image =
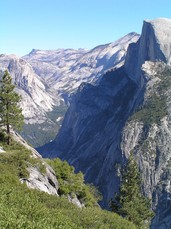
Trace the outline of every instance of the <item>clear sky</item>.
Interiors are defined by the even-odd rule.
[[[13,54],[21,56],[29,53],[33,48],[38,49],[79,48],[89,49],[101,44],[112,42],[131,32],[141,33],[142,25],[144,19],[154,19],[160,17],[164,17],[171,18],[171,0],[0,0],[0,53]]]

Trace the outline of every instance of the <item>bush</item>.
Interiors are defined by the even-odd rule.
[[[76,195],[81,202],[85,204],[85,206],[90,206],[97,205],[97,201],[101,200],[101,196],[97,189],[92,185],[86,185],[84,182],[84,177],[82,173],[80,172],[76,174],[74,172],[74,167],[69,165],[66,161],[63,161],[58,158],[51,160],[47,159],[48,164],[50,164],[56,173],[59,184],[59,188],[58,193],[61,195],[66,195],[70,194],[72,197],[72,194],[76,194]]]
[[[152,124],[157,123],[155,124],[160,124],[161,119],[167,115],[168,115],[167,104],[167,97],[166,93],[169,88],[170,88],[171,84],[171,68],[168,66],[164,66],[161,62],[161,66],[158,66],[158,69],[154,69],[159,72],[155,75],[160,79],[160,81],[156,83],[155,87],[153,88],[154,90],[148,98],[146,102],[141,106],[138,109],[130,118],[130,120],[135,120],[143,122],[146,127],[150,127]]]
[[[30,156],[31,152],[19,144],[14,142],[11,146],[5,146],[3,142],[0,143],[6,150],[6,152],[0,154],[0,209],[0,228],[7,229],[52,229],[58,228],[65,229],[101,228],[127,229],[135,229],[134,225],[115,214],[110,212],[104,211],[99,208],[95,207],[80,209],[71,203],[64,197],[58,197],[36,190],[28,189],[26,185],[19,182],[19,177],[29,175],[25,174],[27,166],[31,164],[37,166],[38,161]],[[68,182],[67,189],[71,192],[76,192],[82,196],[80,197],[86,199],[87,206],[90,205],[92,206],[96,200],[92,193],[95,188],[86,186],[83,182],[83,177],[82,173],[74,174],[74,168],[69,166],[66,162],[55,159],[55,162],[51,160],[51,164],[55,164],[55,168],[60,172],[58,178],[63,177]],[[64,170],[61,169],[63,165]]]

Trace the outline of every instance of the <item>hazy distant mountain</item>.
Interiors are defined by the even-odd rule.
[[[125,65],[107,72],[101,79],[97,85],[86,84],[78,90],[77,94],[75,95],[67,112],[61,129],[54,141],[39,149],[42,154],[47,157],[59,157],[67,161],[75,167],[77,171],[83,171],[87,182],[93,183],[99,187],[103,195],[103,206],[107,207],[110,200],[118,190],[120,183],[120,178],[118,175],[132,151],[139,167],[142,178],[142,189],[146,196],[152,198],[152,205],[156,215],[150,228],[155,229],[171,228],[171,131],[171,20],[162,18],[150,21],[144,21],[142,32],[139,40],[135,43],[131,43],[128,49],[126,56]]]
[[[126,52],[129,44],[138,41],[139,35],[135,33],[131,33],[113,43],[98,46],[93,49],[88,51],[81,49],[77,50],[69,49],[49,50],[45,51],[41,50],[32,50],[32,52],[22,58],[26,60],[30,63],[37,74],[45,79],[47,84],[52,88],[56,89],[60,93],[70,93],[76,90],[82,82],[93,82],[97,80],[107,70],[114,67],[118,67],[122,65],[125,59]]]
[[[135,33],[131,33],[113,43],[98,46],[93,49],[88,51],[81,49],[77,50],[69,49],[47,50],[37,50],[33,49],[30,53],[22,58],[20,58],[14,55],[0,55],[0,68],[7,68],[11,74],[19,92],[22,96],[23,99],[21,104],[25,118],[25,126],[22,134],[26,139],[29,142],[35,146],[40,146],[54,138],[61,124],[61,122],[67,108],[68,98],[71,94],[77,90],[81,83],[86,82],[94,82],[100,79],[104,72],[111,68],[116,68],[123,65],[127,49],[129,44],[138,40],[139,36]]]

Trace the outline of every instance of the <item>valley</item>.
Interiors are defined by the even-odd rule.
[[[150,224],[150,229],[170,229],[171,225],[170,211],[171,185],[171,54],[171,20],[166,18],[159,18],[154,20],[144,20],[141,35],[132,32],[112,43],[100,45],[90,50],[80,49],[68,49],[46,50],[33,49],[30,53],[22,57],[12,55],[0,54],[0,61],[1,76],[5,68],[11,75],[17,91],[22,97],[21,105],[25,121],[24,127],[21,133],[22,137],[38,151],[37,155],[42,161],[46,159],[50,166],[57,169],[55,177],[59,176],[58,171],[68,180],[68,174],[63,174],[62,167],[73,173],[79,174],[80,170],[84,174],[84,178],[80,175],[71,178],[76,182],[81,180],[96,187],[104,197],[98,202],[101,208],[110,210],[109,201],[114,198],[114,194],[119,192],[122,182],[122,172],[132,154],[141,177],[141,193],[150,200],[150,205],[155,214]],[[81,183],[77,192],[72,185],[55,189],[56,195],[76,193],[76,197],[83,196],[78,191],[89,190]],[[66,222],[73,228],[80,228],[81,223],[71,219],[68,212]],[[102,215],[108,221],[107,228],[113,228],[110,216]],[[60,184],[67,184],[62,180],[59,175]],[[41,198],[35,191],[34,198]],[[9,177],[17,182],[10,172]],[[82,213],[83,218],[90,213]],[[93,228],[100,228],[98,223]],[[60,158],[63,162],[59,162],[56,158]],[[12,171],[17,172],[13,165]],[[87,199],[91,198],[88,191]],[[3,156],[3,161],[9,159]],[[47,206],[42,206],[45,212]],[[1,166],[6,171],[7,167]],[[3,204],[7,204],[5,198]],[[73,187],[75,192],[70,191]],[[79,214],[76,209],[75,215]],[[55,221],[52,216],[53,222],[55,226]],[[66,209],[62,207],[65,214]],[[41,167],[39,163],[36,167]],[[44,216],[44,211],[40,215]],[[30,162],[27,156],[26,160]],[[56,217],[65,217],[61,215]],[[0,178],[4,181],[4,177]]]

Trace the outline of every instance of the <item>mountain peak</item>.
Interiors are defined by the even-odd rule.
[[[141,72],[141,68],[145,61],[162,61],[168,64],[171,64],[171,56],[170,52],[171,48],[171,19],[163,18],[157,18],[159,19],[149,20],[145,20],[143,24],[142,33],[140,38],[136,44],[132,44],[129,46],[126,58],[125,65],[127,71],[132,79],[137,82],[140,82]]]
[[[144,25],[147,26],[151,26],[154,32],[154,33],[156,40],[160,47],[160,49],[165,57],[165,61],[167,64],[171,64],[171,57],[170,53],[171,47],[171,19],[165,18],[159,18],[152,20],[148,20],[144,21]]]
[[[154,26],[159,26],[163,27],[164,24],[169,25],[167,24],[171,24],[171,19],[167,18],[157,18],[152,20],[146,19],[143,21],[151,24]]]

